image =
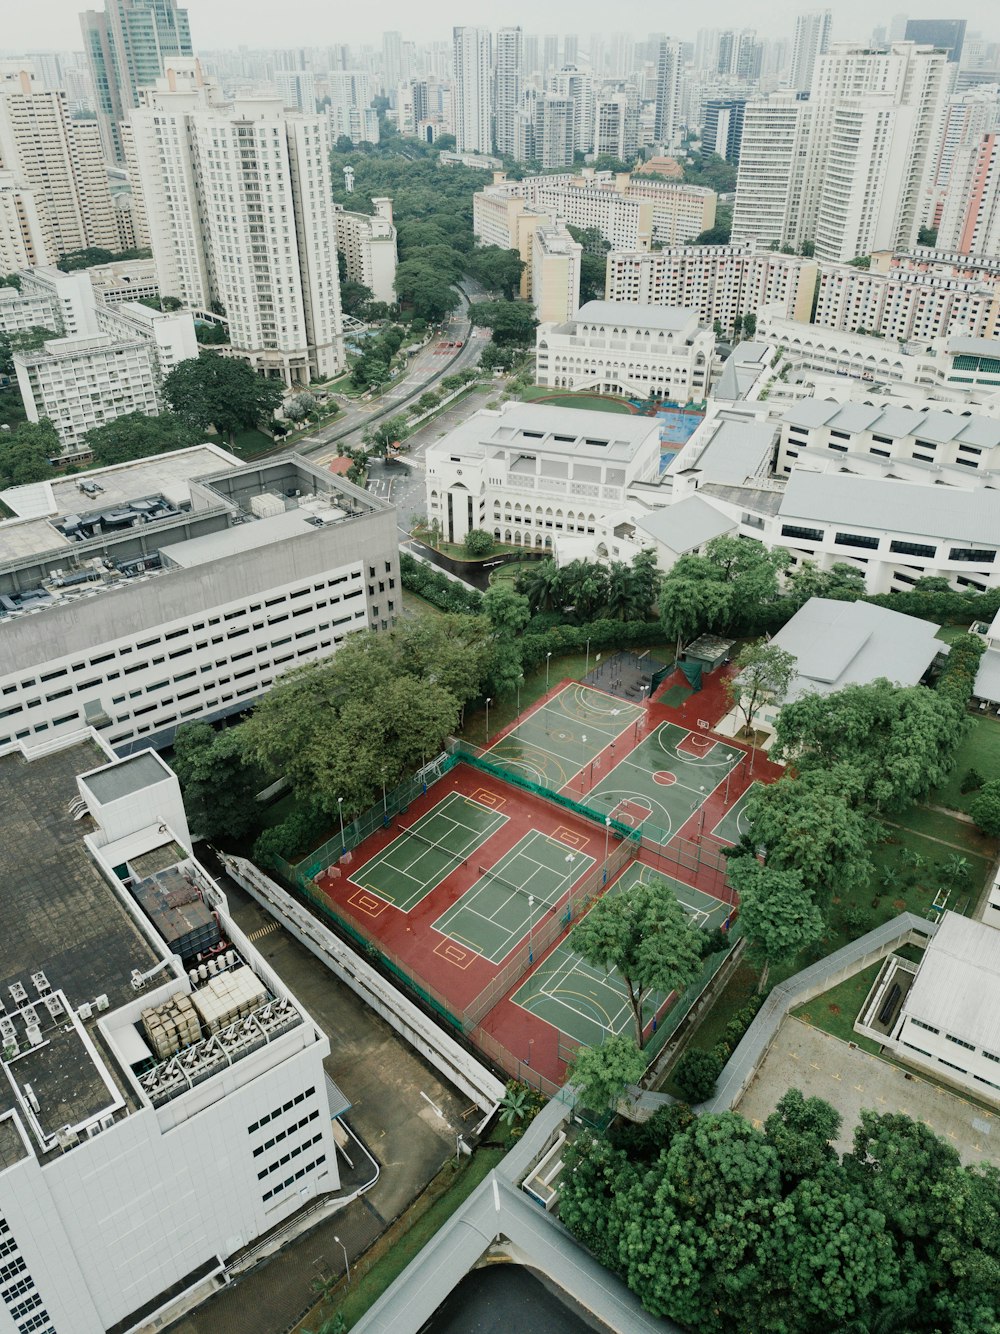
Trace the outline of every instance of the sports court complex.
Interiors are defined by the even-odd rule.
[[[754,775],[745,748],[712,735],[702,712],[722,713],[724,701],[696,696],[677,709],[650,700],[639,705],[579,683],[562,683],[500,735],[485,752],[461,745],[428,774],[408,805],[377,819],[375,831],[342,857],[338,846],[310,879],[322,905],[350,934],[378,950],[387,966],[508,1071],[526,1077],[529,1070],[558,1085],[575,1048],[633,1028],[633,1015],[621,978],[585,963],[571,948],[571,927],[604,892],[622,893],[651,876],[667,877],[684,909],[706,930],[728,925],[734,910],[720,849],[740,837],[740,819],[751,786],[777,772],[758,757]],[[670,997],[648,997],[642,1015],[649,1034],[669,1011]]]

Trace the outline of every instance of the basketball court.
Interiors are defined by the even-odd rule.
[[[758,782],[754,782],[731,808],[725,814],[715,827],[710,831],[714,837],[728,844],[735,845],[742,836],[749,833],[749,826],[746,816],[746,809],[752,799],[761,789],[762,785]]]
[[[486,752],[485,758],[522,775],[540,786],[557,791],[568,785],[574,776],[594,760],[614,741],[643,716],[642,707],[574,682],[524,718]]]
[[[662,724],[623,759],[588,793],[586,799],[591,806],[634,828],[649,826],[648,836],[661,844],[668,842],[744,757],[743,751],[700,730],[692,732],[676,724],[667,722]]]
[[[349,878],[358,891],[348,902],[373,916],[380,905],[366,905],[365,896],[373,895],[407,913],[432,891],[507,822],[507,816],[461,793],[452,792],[412,824],[405,827],[397,823],[400,833],[375,856],[350,873]]]
[[[571,933],[530,976],[512,997],[514,1003],[549,1023],[578,1042],[591,1046],[600,1045],[608,1034],[633,1033],[634,1019],[624,982],[615,969],[609,973],[590,964],[571,948]],[[706,930],[721,926],[729,909],[724,903],[668,875],[664,875],[643,864],[631,863],[609,890],[607,894],[626,893],[637,884],[659,879],[667,881],[673,889],[679,902],[696,924]],[[644,1000],[643,1017],[646,1024],[660,1014],[669,998],[659,993],[652,993]]]
[[[568,838],[547,835],[532,829],[492,867],[479,866],[479,879],[441,916],[432,923],[433,929],[492,963],[499,964],[520,941],[524,940],[549,911],[562,911],[569,889],[596,864],[595,858],[580,850],[587,840],[567,829]]]

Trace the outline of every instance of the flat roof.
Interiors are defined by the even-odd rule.
[[[815,473],[795,467],[788,480],[779,512],[781,518],[840,524],[852,531],[859,528],[983,544],[994,549],[1000,545],[1000,492],[982,489],[972,490],[837,473]]]
[[[703,472],[707,480],[727,485],[742,485],[748,478],[759,476],[771,459],[777,431],[772,423],[717,417],[702,424],[666,469],[668,475],[694,469]]]
[[[979,921],[974,921],[954,912],[946,912],[925,950],[924,957],[904,1003],[903,1015],[916,1018],[1000,1056],[1000,931]]]
[[[186,568],[213,562],[226,557],[272,544],[313,531],[315,527],[307,522],[306,512],[296,509],[272,516],[258,519],[219,531],[161,546],[161,553],[174,565]],[[338,510],[337,518],[344,513]]]
[[[684,330],[692,323],[699,323],[698,313],[696,309],[668,306],[655,306],[639,303],[593,300],[582,305],[570,322],[598,323],[648,328],[677,332]]]
[[[678,554],[692,551],[713,538],[734,531],[738,526],[736,522],[699,496],[693,495],[636,520],[636,526]]]
[[[166,768],[152,751],[144,751],[125,760],[111,763],[105,768],[89,774],[83,780],[96,799],[103,805],[164,781],[170,776]]]
[[[531,453],[546,453],[595,460],[630,461],[652,438],[659,454],[659,425],[655,418],[560,407],[538,403],[508,403],[498,412],[483,408],[429,447],[427,453],[462,453],[467,457],[493,455],[516,447]]]

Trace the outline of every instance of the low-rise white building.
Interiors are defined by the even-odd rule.
[[[426,454],[426,494],[428,519],[449,542],[459,543],[472,528],[488,529],[498,541],[551,551],[560,536],[594,538],[600,524],[624,513],[628,488],[635,482],[654,480],[658,475],[660,452],[659,428],[655,418],[619,415],[535,404],[508,403],[499,411],[482,410],[428,447]]]
[[[177,777],[151,750],[119,762],[95,732],[80,728],[55,746],[0,746],[0,798],[4,811],[4,873],[0,885],[4,929],[0,936],[0,1281],[6,1330],[94,1334],[144,1327],[151,1316],[165,1323],[227,1282],[226,1263],[260,1238],[312,1211],[317,1221],[342,1203],[333,1117],[345,1108],[323,1071],[330,1041],[234,921],[225,896],[194,856]]]
[[[393,222],[392,199],[385,197],[372,199],[376,212],[374,216],[345,210],[339,205],[334,206],[338,248],[344,255],[348,278],[369,288],[375,301],[393,305],[396,301],[395,280],[397,261],[397,234]]]
[[[624,302],[592,301],[583,305],[574,319],[560,324],[542,324],[536,333],[536,373],[538,385],[578,390],[587,389],[623,397],[668,399],[679,403],[705,400],[715,343],[712,331],[700,324],[696,310],[667,307],[653,307]]]
[[[246,466],[214,445],[203,445],[3,492],[3,501],[18,517],[0,523],[0,746],[22,740],[36,745],[90,723],[120,754],[145,745],[167,746],[182,721],[213,720],[246,709],[286,671],[305,662],[331,656],[351,630],[389,628],[399,610],[398,559],[394,511],[366,493],[292,455]]]
[[[158,299],[160,295],[154,260],[150,258],[115,262],[90,268],[86,272],[90,280],[96,299],[106,305],[115,305],[122,302],[149,299]]]

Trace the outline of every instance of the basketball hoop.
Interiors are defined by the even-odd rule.
[[[710,721],[703,719],[698,719],[697,724],[698,728],[705,731],[709,730],[710,726]]]

